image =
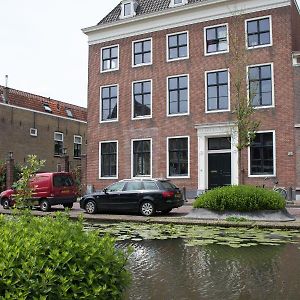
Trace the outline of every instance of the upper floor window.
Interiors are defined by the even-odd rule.
[[[152,40],[150,39],[147,39],[145,40],[134,41],[133,44],[133,66],[138,66],[151,64],[152,62]]]
[[[43,105],[46,112],[51,113],[52,113],[52,109],[50,107],[48,103],[44,103]]]
[[[117,176],[117,171],[118,165],[117,167],[118,156],[118,152],[117,154],[118,149],[118,145],[117,141],[111,141],[109,142],[100,142],[100,177],[103,178],[116,178]]]
[[[168,80],[168,114],[169,116],[176,115],[184,115],[189,113],[189,107],[188,100],[189,102],[188,91],[188,75],[181,75],[183,76],[169,77]]]
[[[248,83],[249,87],[248,92],[249,100],[254,107],[264,107],[273,106],[273,77],[272,64],[268,64],[264,65],[260,65],[248,67]]]
[[[138,5],[136,0],[123,0],[121,4],[121,10],[120,19],[122,19],[135,16],[136,14],[136,9]]]
[[[228,70],[222,70],[218,71],[206,72],[206,110],[207,112],[220,111],[227,111],[229,108],[229,74]]]
[[[133,140],[132,143],[132,153],[133,165],[132,167],[133,177],[146,176],[151,176],[151,140]]]
[[[59,154],[59,156],[63,154],[63,133],[59,132],[54,132],[54,155],[58,156]]]
[[[111,86],[107,86],[101,87],[101,99],[100,103],[101,109],[100,108],[101,113],[100,122],[109,121],[117,121],[118,117],[118,87],[117,85],[113,85]]]
[[[66,113],[69,118],[73,118],[73,114],[71,110],[72,109],[67,108],[66,111]]]
[[[104,72],[118,70],[119,68],[119,45],[114,45],[116,46],[112,46],[106,47],[101,49],[101,71]]]
[[[172,34],[167,35],[167,49],[168,47],[167,59],[168,61],[182,59],[188,58],[189,54],[188,53],[188,32],[184,32],[180,33]]]
[[[152,84],[151,80],[145,80],[147,81],[134,82],[133,85],[133,118],[144,118],[151,117],[152,98],[151,94],[152,90]]]
[[[205,36],[205,55],[209,55],[227,52],[229,51],[228,34],[228,26],[227,24],[223,24],[221,25],[206,27],[204,28]]]
[[[267,46],[271,46],[272,42],[271,17],[269,16],[267,17],[258,18],[254,19],[246,20],[247,45],[248,48],[262,47]]]
[[[81,156],[82,141],[82,137],[80,136],[74,135],[74,158],[80,158]]]
[[[170,5],[168,6],[173,7],[183,5],[188,3],[188,0],[171,0],[170,3]]]

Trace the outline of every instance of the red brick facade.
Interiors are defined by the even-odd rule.
[[[198,142],[196,125],[203,124],[217,124],[234,121],[232,111],[234,107],[234,100],[232,95],[230,100],[231,112],[205,114],[205,71],[217,70],[229,67],[230,71],[234,72],[235,64],[227,65],[229,53],[208,56],[204,56],[204,27],[219,24],[228,23],[229,37],[229,46],[233,28],[239,28],[238,35],[245,46],[245,19],[272,15],[273,46],[247,50],[248,60],[245,64],[245,92],[246,90],[246,66],[268,63],[273,63],[274,73],[275,101],[275,107],[256,110],[255,116],[261,123],[258,131],[274,130],[276,137],[276,175],[281,186],[295,186],[300,184],[296,179],[295,116],[293,69],[291,61],[291,52],[297,45],[292,36],[296,34],[292,31],[291,6],[279,8],[242,15],[239,19],[240,24],[235,24],[236,18],[232,17],[194,24],[111,41],[89,46],[88,134],[88,145],[87,149],[88,165],[87,182],[97,189],[103,188],[115,180],[99,180],[99,141],[105,141],[118,140],[119,145],[118,160],[118,179],[131,178],[131,139],[152,138],[152,177],[167,177],[167,137],[180,136],[190,136],[190,178],[172,180],[181,187],[185,186],[188,191],[197,191],[199,182],[198,157]],[[167,76],[189,74],[189,96],[190,113],[186,116],[167,117]],[[152,119],[132,120],[132,81],[152,79]],[[119,84],[119,122],[103,123],[99,124],[99,110],[100,86]],[[172,62],[166,62],[166,34],[189,31],[189,58]],[[153,56],[152,65],[135,68],[132,67],[132,41],[152,37]],[[106,46],[119,44],[119,70],[105,73],[100,72],[100,56],[101,48]],[[259,185],[263,184],[263,178],[248,178],[248,150],[243,150],[243,158],[245,173],[245,183]]]

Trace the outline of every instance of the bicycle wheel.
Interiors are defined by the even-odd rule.
[[[284,188],[276,187],[278,188],[274,188],[274,192],[275,191],[281,195],[284,199],[287,199],[287,192]]]

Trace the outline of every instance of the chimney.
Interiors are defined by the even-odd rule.
[[[8,99],[9,101],[8,96],[9,92],[8,83],[8,75],[5,75],[5,86],[3,92],[3,96],[2,94],[3,101],[4,103],[8,103],[9,102]]]

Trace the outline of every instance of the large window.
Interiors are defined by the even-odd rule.
[[[117,44],[116,46],[112,46],[104,48],[101,49],[101,60],[102,58],[101,71],[103,72],[117,70],[119,69],[119,47]]]
[[[205,54],[207,55],[228,52],[228,35],[227,24],[223,24],[225,25],[220,25],[211,27],[207,27],[203,30],[205,30]]]
[[[207,87],[206,94],[207,104],[206,111],[208,112],[229,110],[229,96],[228,71],[226,70],[219,70],[221,71],[206,72],[206,79]]]
[[[185,32],[183,33],[171,34],[167,36],[168,52],[168,60],[172,60],[188,58],[188,34],[189,33]]]
[[[248,67],[249,90],[249,99],[254,107],[258,107],[273,106],[273,93],[272,64],[265,65],[254,66]]]
[[[133,43],[133,66],[138,66],[150,64],[152,63],[152,40],[150,39],[145,39],[147,40],[135,41]]]
[[[151,86],[151,82],[152,81],[148,80],[147,81],[135,82],[133,84],[133,118],[139,118],[150,117],[151,115]]]
[[[118,117],[118,88],[117,84],[112,86],[108,86],[104,87],[101,88],[101,121],[116,121]]]
[[[151,140],[133,140],[132,143],[133,165],[133,177],[146,176],[151,176]]]
[[[80,136],[75,135],[74,138],[74,158],[80,158],[81,156],[82,141],[82,137]]]
[[[108,178],[116,178],[117,176],[117,144],[116,140],[111,142],[101,142],[100,145],[100,177],[103,178],[107,177]]]
[[[59,132],[55,132],[54,135],[54,155],[57,156],[61,156],[63,153],[63,133]]]
[[[270,40],[272,39],[271,34],[271,21],[270,17],[265,17],[263,18],[247,20],[246,22],[247,44],[248,48],[253,47],[260,47],[267,46],[271,45],[272,41]]]
[[[274,160],[274,132],[266,132],[262,133],[257,133],[255,138],[250,147],[250,175],[275,175]]]
[[[168,138],[168,177],[185,177],[189,176],[189,141],[188,137],[177,137],[175,138]]]
[[[188,94],[188,78],[187,74],[182,76],[170,77],[168,79],[168,115],[188,114],[188,103],[189,99]]]

